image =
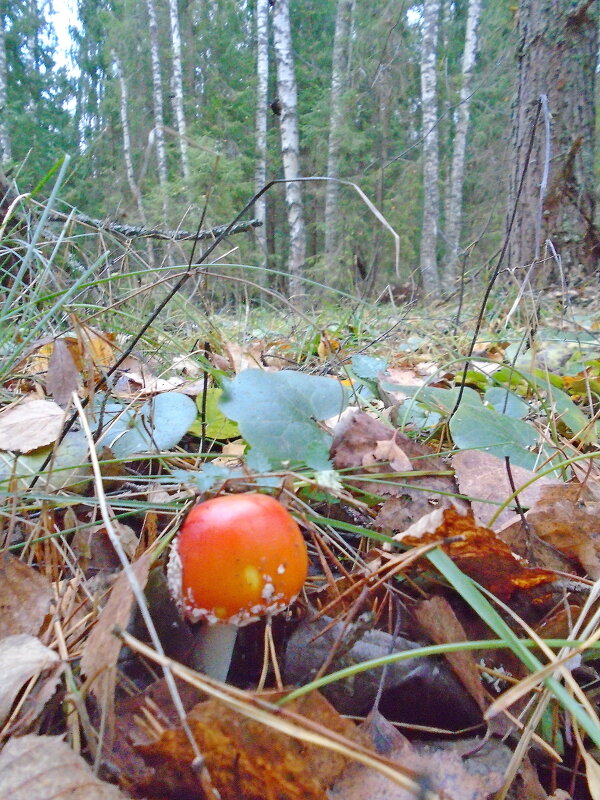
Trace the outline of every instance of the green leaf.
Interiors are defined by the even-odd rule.
[[[190,470],[176,469],[171,470],[172,476],[179,482],[193,486],[202,493],[208,491],[213,488],[216,484],[221,483],[229,478],[241,476],[241,470],[237,469],[233,470],[221,465],[205,462],[200,469],[195,471]]]
[[[66,488],[82,491],[88,482],[91,470],[89,466],[88,443],[82,431],[68,433],[56,449],[47,470],[37,484],[38,490],[53,492]],[[21,456],[9,451],[0,451],[0,495],[11,489],[22,492],[28,488],[44,462],[53,450],[53,445],[41,448]]]
[[[575,434],[579,434],[589,422],[588,418],[566,393],[549,382],[547,372],[535,370],[531,373],[523,372],[524,376],[537,386],[549,393],[554,413],[566,427]],[[587,444],[595,443],[596,437],[591,425],[583,436],[579,437],[581,441]]]
[[[384,371],[388,365],[385,359],[360,354],[353,357],[351,363],[352,371],[360,378],[371,380],[377,379],[380,373]]]
[[[97,448],[109,447],[117,458],[124,458],[139,453],[166,450],[176,445],[184,435],[196,417],[197,411],[195,403],[186,395],[176,392],[167,392],[157,396],[138,409],[125,408],[116,403],[109,403],[106,407],[103,419],[106,430],[97,442]]]
[[[222,395],[222,389],[214,387],[207,390],[206,394],[205,417],[205,433],[208,438],[215,440],[224,440],[238,437],[240,434],[239,427],[236,422],[228,419],[222,412],[219,407],[219,402]],[[197,436],[202,436],[202,420],[197,418],[189,428],[189,432]],[[196,403],[199,412],[202,413],[203,401],[203,392],[197,396]]]
[[[330,469],[329,452],[331,436],[320,428],[317,422],[341,413],[347,405],[346,392],[337,380],[287,370],[271,373],[250,369],[242,372],[232,380],[224,382],[224,392],[219,406],[226,416],[237,421],[243,438],[249,443],[256,457],[258,451],[264,455],[272,465],[287,462],[304,464],[315,469]]]
[[[393,392],[401,392],[411,398],[413,402],[417,402],[422,404],[432,411],[444,413],[450,413],[455,406],[460,390],[458,386],[449,389],[427,386],[399,385],[386,381],[382,383],[382,390]],[[460,404],[481,406],[481,400],[479,394],[470,387],[465,387]]]
[[[534,446],[539,435],[533,426],[521,420],[512,418],[485,407],[462,403],[450,421],[450,431],[456,446],[461,449],[482,449],[499,457],[509,456],[512,463],[531,469],[535,467],[536,455],[527,449]]]
[[[521,419],[527,415],[530,410],[529,406],[524,400],[514,393],[502,387],[491,387],[486,392],[483,399],[492,406],[498,413],[505,414],[510,417]]]

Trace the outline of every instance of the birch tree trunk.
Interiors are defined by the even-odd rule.
[[[462,82],[459,103],[456,113],[456,121],[453,152],[449,187],[448,210],[446,225],[446,235],[448,255],[445,277],[450,285],[456,280],[460,249],[459,245],[461,232],[465,155],[470,112],[470,101],[477,50],[477,32],[481,7],[481,0],[469,0],[467,14],[465,41],[462,62]]]
[[[297,117],[297,91],[294,66],[289,13],[289,0],[276,0],[273,10],[273,39],[276,63],[278,98],[281,106],[280,127],[282,156],[284,176],[287,181],[300,177],[298,124]],[[289,280],[288,288],[290,296],[302,295],[303,289],[302,279],[306,250],[306,238],[304,217],[302,188],[300,182],[288,182],[285,187],[290,243],[288,264]]]
[[[189,180],[190,174],[188,151],[188,145],[186,137],[186,126],[183,97],[181,42],[177,0],[169,0],[170,25],[171,29],[173,70],[173,103],[178,131],[182,173],[185,180]]]
[[[541,95],[547,96],[548,116],[543,112],[539,115],[532,149],[507,253],[508,267],[524,266],[541,258],[544,242],[550,239],[561,260],[564,273],[572,277],[593,272],[600,264],[600,237],[595,220],[594,151],[595,139],[595,84],[598,41],[598,4],[591,0],[574,3],[569,0],[520,0],[518,20],[517,83],[512,123],[512,149],[508,211],[509,219],[512,214],[526,161],[531,134]],[[548,122],[551,140],[547,143],[546,126]],[[538,268],[551,271],[550,262]]]
[[[141,191],[135,179],[133,164],[128,110],[129,104],[129,97],[127,84],[124,75],[121,60],[113,48],[112,53],[116,75],[120,89],[120,116],[122,129],[123,147],[123,154],[129,188],[135,200],[141,224],[146,226],[146,220]],[[151,239],[147,240],[146,246],[149,263],[154,263],[154,256]]]
[[[256,122],[256,140],[257,162],[255,177],[255,188],[257,192],[265,185],[267,174],[267,139],[269,63],[268,50],[268,27],[269,5],[268,0],[257,0],[256,7],[257,77]],[[255,216],[261,222],[261,226],[255,229],[255,237],[260,253],[262,266],[267,266],[266,195],[262,195],[255,203]]]
[[[5,34],[4,16],[0,12],[0,164],[9,161],[12,157],[11,145],[6,118],[7,94],[7,70],[6,57]]]
[[[154,0],[146,0],[149,22],[153,93],[154,122],[155,126],[154,131],[156,146],[158,173],[160,185],[165,191],[167,182],[167,167],[164,130],[163,97],[159,51],[158,28]],[[166,196],[163,200],[163,207],[166,212]]]
[[[327,177],[338,179],[340,158],[341,130],[343,118],[343,109],[342,98],[346,83],[346,66],[353,0],[338,0],[336,18],[333,52],[330,103],[330,114]],[[337,259],[339,218],[338,220],[339,184],[335,181],[329,181],[326,185],[325,210],[325,248],[326,264],[329,272],[334,269]]]
[[[439,166],[437,120],[437,87],[436,64],[440,0],[425,0],[423,12],[423,25],[421,67],[421,88],[423,139],[423,220],[421,238],[420,268],[425,294],[438,295],[440,290],[436,251],[437,243],[439,208]]]

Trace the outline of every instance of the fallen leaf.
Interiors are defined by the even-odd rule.
[[[9,408],[0,414],[0,449],[25,453],[50,444],[56,441],[62,430],[64,419],[64,411],[58,404],[52,401],[37,399],[30,399]]]
[[[459,620],[446,599],[440,596],[434,596],[429,599],[418,604],[414,610],[416,616],[424,631],[435,644],[441,644],[453,642],[467,642],[468,638]],[[486,709],[487,705],[476,660],[473,654],[467,650],[462,652],[450,653],[444,655],[457,676],[482,711]]]
[[[515,556],[507,545],[491,530],[477,526],[471,513],[462,515],[455,507],[433,511],[405,531],[394,536],[396,540],[409,545],[417,545],[459,537],[457,541],[453,541],[442,546],[458,567],[470,577],[506,603],[517,590],[527,591],[555,581],[556,577],[552,571],[528,567]]]
[[[127,575],[122,571],[112,588],[110,596],[85,644],[82,654],[81,663],[81,671],[92,679],[91,690],[107,708],[107,734],[110,741],[114,732],[114,694],[117,662],[122,645],[120,639],[113,634],[115,627],[125,628],[128,623],[133,605],[134,597]],[[141,588],[145,587],[152,559],[149,554],[145,554],[131,565]]]
[[[114,343],[115,335],[111,333],[103,333],[83,324],[76,320],[77,332],[71,332],[57,339],[45,337],[34,343],[19,366],[20,371],[28,375],[40,375],[48,371],[56,342],[61,341],[67,346],[78,373],[87,376],[91,373],[90,377],[97,380],[114,361],[115,347]],[[90,364],[94,368],[90,371]]]
[[[223,800],[264,800],[271,797],[289,800],[326,800],[326,789],[345,768],[349,762],[344,756],[300,741],[242,715],[217,700],[209,700],[196,706],[187,716],[188,723],[203,755],[212,781]],[[162,792],[174,797],[192,796],[197,792],[198,778],[191,765],[194,756],[186,736],[179,728],[165,731],[155,743],[138,745],[137,750],[156,771],[148,780],[153,792]],[[317,692],[288,706],[286,710],[295,712],[364,745],[366,738],[351,721],[341,718]],[[138,793],[144,795],[145,786],[144,781],[136,787]]]
[[[83,491],[89,479],[90,469],[88,465],[88,445],[83,431],[69,431],[59,445],[39,448],[29,453],[19,455],[10,451],[0,451],[0,493],[12,493],[16,491],[25,491],[36,477],[38,491],[55,492],[65,488]],[[48,463],[43,472],[42,467],[48,459]]]
[[[176,727],[180,722],[178,713],[173,704],[172,698],[165,679],[163,678],[151,684],[140,694],[122,697],[117,700],[115,710],[115,737],[112,748],[104,747],[104,758],[110,763],[119,784],[124,791],[132,792],[141,782],[150,785],[157,770],[148,764],[137,750],[136,745],[152,743],[156,741],[156,728],[146,727],[141,720],[156,720],[160,726]],[[177,689],[185,711],[189,712],[202,698],[201,692],[180,679],[175,678]],[[160,771],[160,763],[156,766]]]
[[[353,480],[353,485],[367,492],[389,498],[382,506],[373,525],[378,531],[405,529],[433,508],[451,506],[451,500],[447,495],[459,492],[452,476],[435,474],[448,471],[443,461],[434,455],[430,449],[380,422],[363,412],[356,411],[345,416],[336,428],[331,450],[332,459],[336,469],[353,470],[358,473],[365,473],[364,464],[368,462],[372,464],[378,460],[375,455],[382,442],[393,440],[412,465],[412,470],[421,473],[414,476],[403,476],[397,480],[386,478],[385,482],[365,479]],[[384,464],[378,467],[369,467],[369,475],[376,478],[378,472],[391,472],[391,465]]]
[[[47,800],[51,798],[69,798],[73,800],[123,800],[124,796],[117,787],[101,781],[93,774],[88,764],[65,743],[60,737],[27,735],[9,740],[0,754],[0,800]]]
[[[372,708],[383,680],[383,693],[380,700],[380,709],[389,719],[456,730],[481,721],[481,713],[443,657],[425,658],[408,658],[388,665],[383,678],[383,668],[358,670],[353,675],[323,687],[322,692],[341,714],[366,715]],[[328,672],[389,655],[393,652],[406,652],[420,646],[417,642],[376,629],[369,625],[335,623],[326,615],[317,619],[303,621],[290,637],[285,651],[284,680],[293,685],[302,685],[310,681],[333,652],[334,657],[329,666]]]
[[[400,472],[410,471],[413,469],[411,461],[404,451],[393,438],[382,440],[377,442],[373,455],[375,461],[387,461],[393,471]],[[368,462],[363,465],[368,466]]]
[[[72,393],[77,391],[79,384],[80,376],[71,353],[65,340],[59,338],[54,342],[54,346],[49,360],[46,384],[47,391],[60,406],[66,406],[70,400]]]
[[[53,598],[53,591],[49,580],[38,571],[24,563],[8,552],[3,552],[0,561],[0,638],[21,633],[36,635],[39,631],[49,610],[50,604]]]
[[[481,450],[463,450],[455,454],[451,460],[461,494],[475,499],[471,500],[471,507],[477,524],[486,526],[501,504],[513,493],[509,479],[505,461],[501,458]],[[562,486],[562,482],[546,477],[540,477],[519,493],[518,498],[520,504],[525,510],[537,502],[544,486]],[[492,527],[497,532],[515,521],[516,517],[514,502],[499,514]],[[517,465],[511,465],[510,470],[517,489],[536,477],[535,473]]]
[[[67,336],[77,368],[80,372],[87,375],[90,371],[90,362],[94,369],[94,380],[101,376],[114,362],[115,348],[115,334],[102,332],[82,323],[78,320],[74,320],[75,324],[75,346],[71,346],[72,339]]]
[[[43,645],[37,638],[28,634],[17,634],[0,639],[0,674],[2,678],[0,685],[0,726],[4,723],[9,714],[14,701],[18,693],[29,679],[56,663],[60,660],[56,652]]]
[[[584,486],[574,483],[555,486],[542,486],[537,501],[525,515],[530,530],[523,532],[521,520],[500,532],[501,537],[512,540],[519,534],[526,539],[533,535],[571,560],[579,563],[593,580],[600,578],[600,527],[598,523],[600,516],[600,502],[587,498]]]
[[[185,381],[180,377],[174,376],[168,379],[158,378],[147,364],[137,357],[130,355],[124,360],[119,369],[119,377],[116,388],[116,393],[120,396],[129,396],[142,397],[157,393],[172,391],[180,386]]]
[[[386,755],[388,759],[415,773],[425,792],[436,792],[445,800],[487,800],[503,785],[504,771],[508,765],[511,753],[507,746],[493,739],[483,745],[480,751],[466,759],[463,754],[472,751],[480,744],[480,740],[466,739],[457,742],[435,741],[424,743],[418,742],[412,743],[396,731],[396,737],[392,735],[393,748]],[[352,764],[329,792],[330,800],[366,800],[414,800],[414,796],[385,777],[362,765]],[[381,737],[381,723],[378,723],[377,735]]]

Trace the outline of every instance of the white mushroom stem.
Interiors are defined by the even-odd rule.
[[[210,624],[205,622],[199,624],[195,633],[195,641],[190,659],[191,666],[196,670],[203,673],[216,680],[225,682],[228,674],[239,626],[227,623],[218,623]]]

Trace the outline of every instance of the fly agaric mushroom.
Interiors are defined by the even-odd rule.
[[[214,678],[224,681],[228,672],[238,628],[262,617],[277,614],[294,602],[307,577],[308,561],[306,546],[299,527],[286,509],[271,496],[253,493],[220,496],[199,504],[188,514],[172,547],[167,569],[167,577],[171,592],[183,616],[192,623],[205,622],[193,656],[194,666]]]

